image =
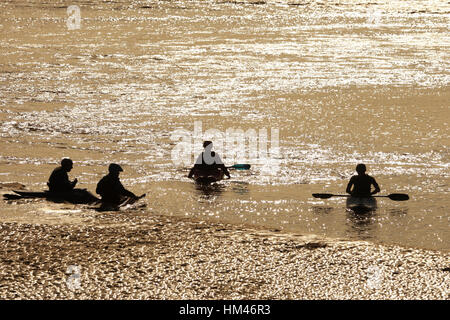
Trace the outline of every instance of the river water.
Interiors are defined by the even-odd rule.
[[[123,165],[122,182],[135,193],[147,192],[146,206],[129,214],[164,214],[250,225],[296,233],[310,233],[336,238],[355,239],[448,251],[450,247],[449,200],[450,37],[449,33],[450,5],[447,1],[350,1],[130,1],[12,1],[0,2],[0,183],[17,182],[26,185],[29,190],[43,190],[51,171],[63,156],[74,159],[74,168],[70,175],[79,179],[79,186],[93,191],[111,161]],[[356,164],[366,163],[370,175],[376,177],[384,194],[397,192],[408,193],[412,199],[402,203],[380,197],[377,210],[360,216],[345,208],[345,198],[315,199],[310,194],[317,192],[343,193]],[[33,223],[95,223],[95,213],[85,207],[30,201],[11,203],[1,201],[0,220]],[[231,171],[233,178],[208,188],[198,188],[185,176],[211,130],[215,130],[214,141],[226,164],[251,163],[250,171]],[[226,137],[230,129],[256,135],[258,150],[254,153],[249,142],[232,145]],[[190,157],[176,157],[178,150],[185,150]]]

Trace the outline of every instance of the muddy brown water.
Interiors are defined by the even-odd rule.
[[[450,40],[448,29],[450,6],[447,1],[336,1],[319,2],[269,1],[259,3],[220,1],[54,1],[1,1],[0,9],[0,183],[17,182],[26,185],[29,190],[42,190],[52,169],[62,157],[70,157],[76,162],[70,177],[78,177],[79,186],[93,191],[111,161],[123,165],[122,182],[137,193],[147,192],[146,207],[131,210],[130,214],[161,214],[193,217],[262,226],[287,232],[316,234],[339,238],[354,239],[449,251],[449,162]],[[232,179],[202,190],[186,178],[190,165],[173,160],[172,153],[180,145],[173,135],[183,129],[195,155],[200,150],[199,122],[202,134],[211,129],[223,134],[214,138],[227,165],[238,163],[252,163],[250,171],[232,171]],[[396,192],[408,193],[412,199],[404,203],[379,198],[377,210],[360,216],[347,210],[343,198],[315,199],[310,195],[315,192],[342,193],[358,162],[367,163],[369,173],[377,178],[384,194]],[[95,223],[95,213],[86,207],[31,201],[11,203],[1,201],[0,220],[30,223]],[[246,146],[220,148],[229,129],[267,131],[268,147],[279,145],[279,154],[271,155],[269,163],[253,153],[227,157],[228,151],[246,150]],[[67,8],[71,4],[80,8],[80,29],[69,30]]]

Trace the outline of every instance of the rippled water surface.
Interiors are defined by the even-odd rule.
[[[80,186],[93,190],[110,162],[123,164],[122,180],[133,192],[148,192],[146,207],[129,214],[166,214],[257,225],[290,232],[323,234],[332,237],[358,239],[443,250],[449,250],[449,197],[450,39],[449,32],[450,4],[446,1],[257,1],[48,1],[13,1],[0,2],[0,183],[19,182],[31,190],[44,189],[49,173],[62,157],[69,156],[76,162],[71,177],[78,177]],[[226,158],[227,148],[220,149],[223,137],[214,139],[229,165],[237,162],[252,163],[251,171],[233,171],[231,180],[201,190],[187,179],[188,165],[172,162],[172,152],[179,142],[172,135],[181,128],[192,135],[196,153],[204,136],[194,136],[195,122],[201,123],[202,133],[212,128],[224,133],[227,129],[268,130],[269,146],[276,145],[270,134],[278,130],[280,152],[274,159],[278,166],[247,154],[237,159]],[[342,193],[358,162],[367,163],[369,173],[377,178],[384,194],[396,192],[408,193],[412,199],[408,203],[379,198],[377,210],[363,216],[346,210],[344,198],[320,200],[311,197],[314,192]],[[4,221],[65,221],[69,223],[95,223],[95,214],[87,208],[33,201],[0,204],[0,219]],[[68,5],[79,5],[81,17],[80,29],[67,30]]]

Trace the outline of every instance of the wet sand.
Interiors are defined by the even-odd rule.
[[[283,234],[276,230],[251,229],[247,227],[217,223],[207,223],[184,218],[151,215],[131,216],[126,212],[98,214],[98,226],[64,224],[60,225],[0,223],[0,295],[0,299],[449,299],[450,261],[448,253],[381,245],[360,241],[342,241],[302,235]]]
[[[77,186],[94,192],[98,181],[106,174],[108,164],[114,162],[123,165],[122,183],[134,192],[153,196],[146,204],[150,212],[236,224],[245,223],[293,232],[446,251],[450,250],[450,237],[448,225],[450,150],[448,144],[450,45],[448,29],[450,3],[439,1],[394,0],[266,1],[192,1],[125,0],[117,1],[70,0],[48,1],[13,0],[0,3],[0,183],[17,182],[34,191],[45,190],[49,175],[65,156],[75,161],[69,178],[80,180]],[[343,199],[333,198],[325,201],[311,197],[316,192],[341,193],[359,162],[368,164],[368,173],[377,179],[383,193],[409,193],[411,201],[397,202],[383,199],[372,216],[360,220],[347,213]],[[202,195],[186,177],[201,148],[202,140],[211,140],[227,166],[237,163],[250,163],[251,170],[232,173],[233,179],[223,183],[222,187]],[[0,202],[0,221],[31,223],[46,223],[58,215],[71,215],[57,208],[50,213],[43,212],[41,204],[29,203],[14,207]],[[267,131],[267,141],[253,154],[248,142],[237,147],[226,139],[228,130],[241,130],[245,133]],[[81,29],[69,30],[67,7],[78,4],[81,17]],[[172,155],[180,146],[176,132],[185,131],[192,159]],[[279,155],[267,152],[279,144]],[[86,209],[73,220],[90,215]],[[224,134],[206,134],[212,129]],[[278,139],[271,139],[278,129]]]

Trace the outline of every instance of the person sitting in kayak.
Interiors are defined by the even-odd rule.
[[[205,141],[203,144],[204,151],[199,155],[195,163],[193,168],[189,172],[188,178],[192,178],[196,172],[209,173],[214,173],[220,170],[230,179],[230,175],[228,170],[223,163],[219,155],[212,150],[213,145],[211,141]]]
[[[49,188],[50,192],[64,193],[65,192],[71,192],[74,188],[78,181],[76,178],[72,181],[69,180],[68,173],[73,169],[73,163],[71,159],[65,158],[61,162],[61,166],[54,169],[50,176],[47,184]]]
[[[368,197],[381,191],[378,184],[374,178],[366,174],[366,166],[363,164],[358,164],[356,168],[358,175],[352,176],[347,186],[346,191],[348,193],[355,197]],[[375,189],[371,191],[372,184]]]
[[[96,189],[97,194],[101,195],[102,202],[106,203],[115,204],[119,204],[123,202],[127,198],[132,198],[137,199],[138,197],[133,193],[125,189],[121,182],[120,183],[119,174],[124,170],[117,164],[111,163],[108,168],[109,174],[103,177],[98,183]]]

